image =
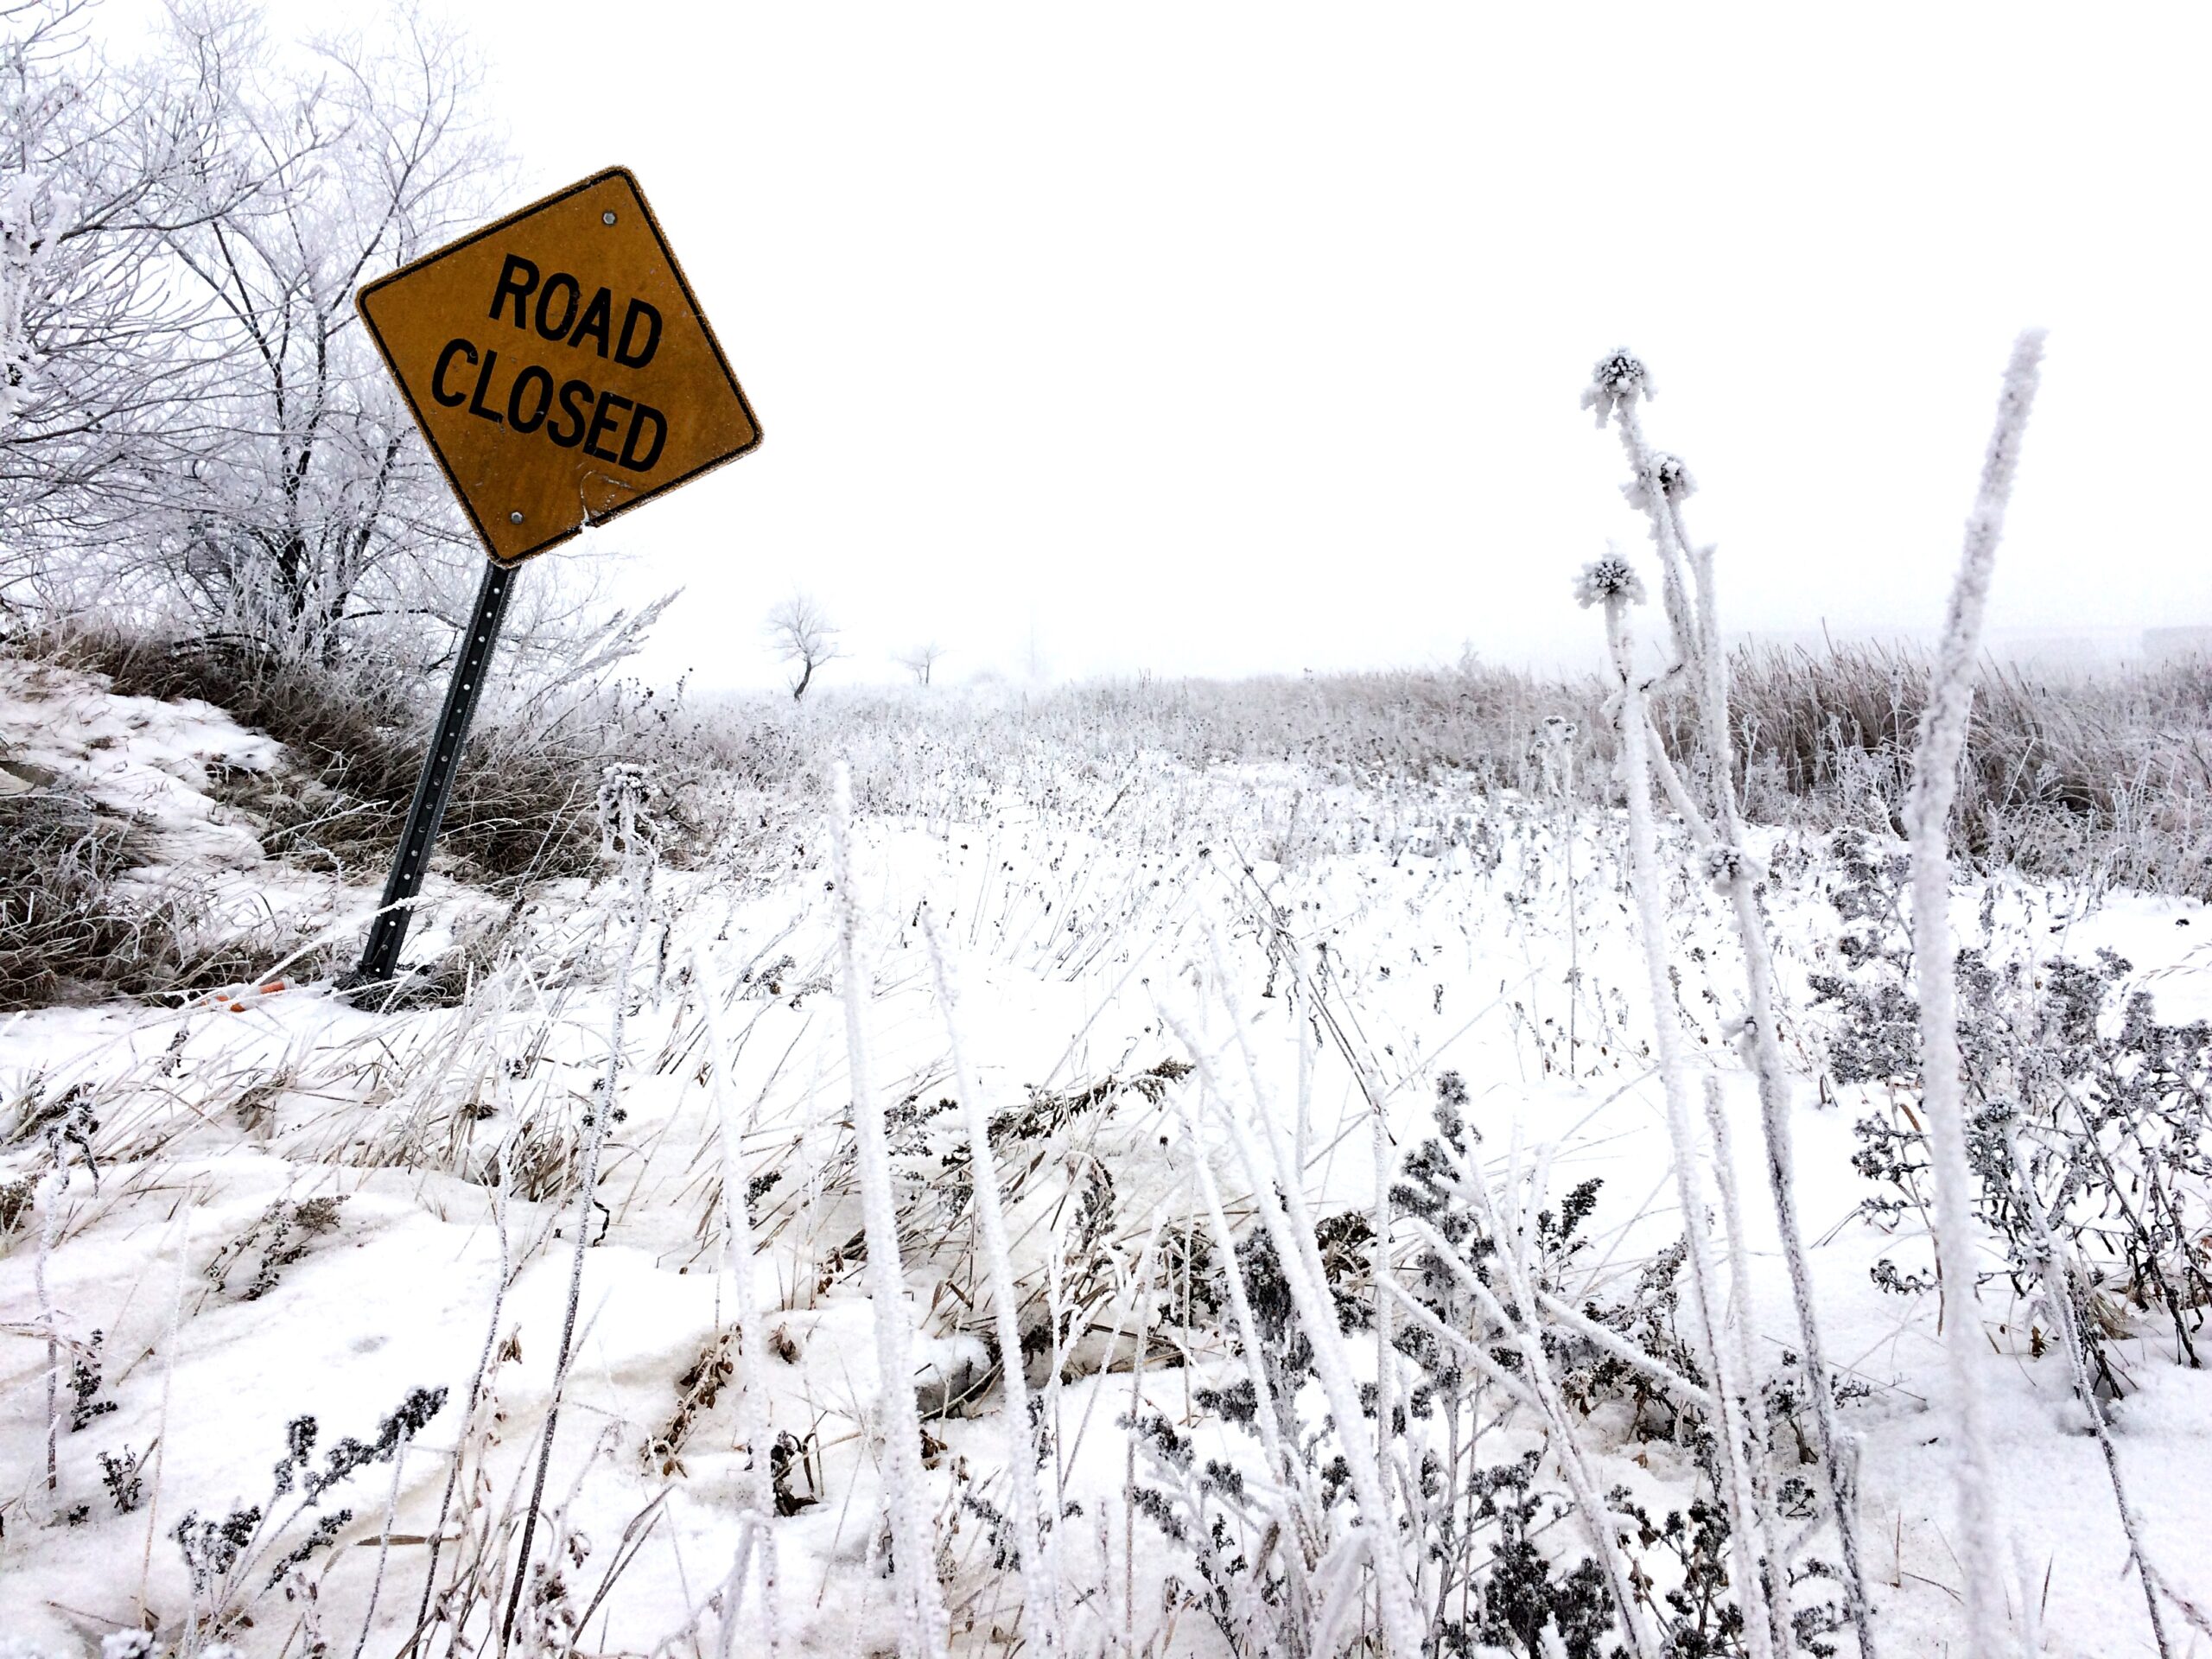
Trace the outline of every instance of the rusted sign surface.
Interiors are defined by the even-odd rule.
[[[594,175],[362,287],[356,302],[417,422],[493,560],[512,565],[754,448],[760,434],[751,409],[633,176],[620,167]]]

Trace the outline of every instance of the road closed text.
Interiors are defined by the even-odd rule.
[[[542,434],[552,443],[639,474],[650,473],[660,457],[668,435],[664,411],[600,385],[576,372],[585,353],[635,372],[649,365],[659,346],[663,321],[658,309],[640,298],[621,299],[602,286],[588,295],[575,276],[557,270],[543,276],[532,261],[508,253],[492,296],[488,317],[531,339],[531,356],[550,355],[556,369],[535,362],[503,368],[500,351],[491,343],[454,337],[438,353],[429,385],[434,401],[524,435]],[[556,349],[545,353],[538,342]]]

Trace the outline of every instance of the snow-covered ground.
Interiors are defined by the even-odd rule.
[[[896,1643],[869,1429],[880,1387],[854,1178],[848,1046],[825,827],[804,810],[697,870],[659,869],[628,985],[621,882],[538,896],[513,959],[459,1007],[364,1012],[323,987],[24,1014],[0,1028],[0,1129],[95,1118],[63,1192],[41,1186],[0,1249],[0,1653],[77,1655],[131,1627],[169,1640],[229,1585],[243,1653],[396,1652],[415,1628],[455,1453],[464,1468],[441,1535],[439,1582],[522,1507],[551,1389],[576,1224],[573,1173],[622,999],[622,1065],[545,1503],[563,1549],[561,1593],[526,1608],[592,1654],[712,1651],[751,1453],[740,1445],[736,1377],[764,1391],[785,1508],[772,1525],[786,1651],[873,1653]],[[1061,1382],[1041,1389],[1067,1650],[1223,1651],[1210,1621],[1161,1593],[1174,1552],[1124,1501],[1134,1459],[1122,1421],[1140,1399],[1228,1457],[1243,1446],[1192,1403],[1236,1373],[1221,1313],[1176,1313],[1142,1267],[1203,1209],[1195,1163],[1202,1150],[1243,1217],[1246,1182],[1198,1103],[1209,1088],[1273,1116],[1304,1152],[1306,1195],[1325,1217],[1372,1202],[1371,1099],[1401,1156],[1429,1135],[1439,1076],[1458,1072],[1492,1167],[1541,1183],[1543,1202],[1602,1179],[1568,1300],[1609,1299],[1682,1232],[1615,819],[1448,784],[1365,789],[1299,768],[1058,766],[1050,755],[1010,779],[944,773],[897,812],[864,810],[855,828],[863,1017],[874,1086],[890,1112],[944,1593],[962,1649],[1005,1651],[1020,1595],[985,1513],[1007,1510],[1007,1430],[988,1376],[990,1329],[950,1113],[954,1028],[992,1114],[1028,1112],[1001,1158],[1021,1286],[1081,1308]],[[1885,1654],[1956,1652],[1957,1586],[1936,1299],[1882,1293],[1869,1268],[1916,1248],[1860,1221],[1852,1123],[1867,1103],[1826,1084],[1803,976],[1834,963],[1835,868],[1812,838],[1769,836],[1767,899],[1796,1067],[1796,1177],[1830,1359],[1866,1388],[1845,1408]],[[207,766],[269,766],[271,747],[206,708],[143,704],[10,667],[0,710],[10,758],[67,776],[159,830],[165,878],[236,885],[329,932],[356,925],[372,898],[273,862],[206,795]],[[2033,1356],[2022,1309],[1985,1298],[2017,1629],[2052,1655],[2154,1652],[2101,1459],[2056,1353]],[[1957,925],[2000,955],[2122,953],[2167,1020],[2212,1014],[2212,918],[2196,902],[1999,883],[1958,894]],[[1730,1041],[1742,972],[1720,902],[1683,870],[1669,911],[1679,1020],[1724,1087],[1749,1232],[1753,1354],[1776,1368],[1796,1344],[1748,1077]],[[2212,1385],[2147,1331],[2117,1341],[2132,1375],[2116,1439],[2154,1556],[2183,1592],[2212,1602]],[[703,1003],[733,1051],[724,1090],[753,1185],[766,1354],[736,1353],[721,1212],[721,1146]],[[271,1495],[291,1421],[315,1418],[317,1466],[343,1436],[365,1442],[415,1389],[446,1389],[442,1407],[280,1535],[302,1494]],[[1596,1472],[1658,1514],[1689,1502],[1694,1464],[1608,1401],[1587,1419]],[[236,1560],[194,1586],[176,1531],[257,1504]],[[54,1486],[47,1482],[48,1335],[65,1342]],[[280,1559],[340,1506],[353,1516],[274,1590]],[[1545,1444],[1541,1425],[1507,1410],[1495,1426],[1498,1458]],[[933,991],[924,908],[948,947],[957,1010]],[[0,1154],[0,1185],[47,1166],[35,1132]],[[497,1647],[497,1609],[478,1605],[463,1630],[472,1648]],[[98,1369],[72,1427],[72,1360]],[[423,940],[471,896],[443,887]],[[1216,1080],[1168,1064],[1211,1056]],[[1372,1379],[1372,1338],[1348,1344]]]
[[[264,734],[244,729],[224,711],[197,699],[169,702],[112,694],[104,677],[47,664],[0,657],[0,795],[54,787],[133,827],[151,843],[149,858],[125,879],[147,899],[179,898],[212,933],[251,933],[277,922],[305,937],[350,941],[365,928],[380,895],[376,887],[352,887],[265,852],[248,811],[223,803],[221,784],[241,775],[272,776],[283,767],[283,747]],[[486,908],[480,896],[459,893],[442,874],[433,871],[426,890],[442,906],[426,918],[425,944],[432,950],[448,941],[454,923]]]

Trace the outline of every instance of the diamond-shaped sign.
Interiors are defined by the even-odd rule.
[[[594,175],[363,287],[356,303],[428,442],[494,562],[512,566],[754,448],[761,434],[747,402],[633,175],[620,167]]]

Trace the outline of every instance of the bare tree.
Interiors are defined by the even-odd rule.
[[[926,687],[931,683],[934,665],[946,653],[945,648],[932,641],[915,647],[893,659],[913,675],[917,684]]]
[[[359,283],[435,246],[484,211],[499,159],[469,118],[474,70],[456,43],[410,11],[397,12],[373,38],[321,41],[308,73],[281,73],[261,51],[251,14],[214,1],[175,12],[177,55],[199,60],[215,95],[215,117],[192,171],[204,216],[165,240],[182,276],[208,302],[207,330],[228,369],[219,391],[226,437],[201,452],[181,482],[154,556],[209,626],[232,629],[245,645],[283,657],[332,658],[349,623],[436,611],[448,575],[474,550],[444,486],[363,331],[352,301]],[[239,175],[268,181],[241,204],[216,212]]]
[[[0,0],[0,538],[7,551],[0,575],[10,604],[35,603],[59,553],[130,540],[139,519],[171,497],[174,480],[219,429],[210,397],[223,354],[200,334],[208,307],[178,280],[167,241],[238,209],[267,182],[261,171],[195,177],[218,102],[206,58],[172,55],[158,71],[117,68],[89,44],[86,0]]]
[[[845,655],[836,644],[839,631],[831,622],[815,597],[800,590],[771,608],[763,627],[779,662],[798,664],[798,675],[791,688],[794,700],[802,699],[818,668]]]
[[[485,212],[500,159],[472,118],[475,71],[457,41],[404,7],[376,20],[372,34],[316,42],[304,60],[270,51],[253,0],[175,0],[143,64],[115,67],[88,43],[86,0],[0,0],[0,588],[8,602],[178,628],[264,658],[330,660],[364,626],[435,656],[474,550],[459,514],[354,315],[359,283],[434,246]]]

